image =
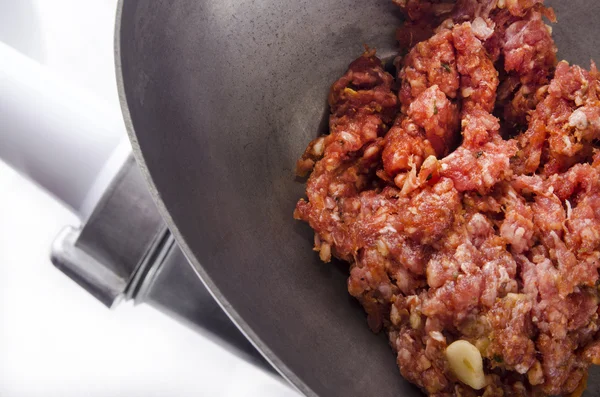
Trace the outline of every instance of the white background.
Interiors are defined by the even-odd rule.
[[[111,312],[50,265],[49,254],[51,242],[64,225],[78,225],[78,216],[0,161],[0,397],[141,396],[205,396],[292,397],[298,395],[279,379],[250,365],[199,335],[148,307],[123,304]],[[0,39],[49,68],[62,78],[82,87],[118,112],[118,105],[113,60],[113,31],[116,0],[0,0]]]

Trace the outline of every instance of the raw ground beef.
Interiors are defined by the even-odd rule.
[[[544,19],[555,21],[554,13],[538,0],[393,0],[408,18],[397,34],[401,46],[409,47],[405,56],[396,60],[398,76],[388,74],[373,50],[366,50],[330,88],[330,133],[311,142],[296,167],[299,175],[308,176],[306,198],[298,202],[294,217],[307,222],[315,231],[315,249],[325,263],[334,256],[351,264],[347,290],[364,306],[371,330],[386,332],[403,376],[431,396],[509,396],[580,395],[585,385],[589,365],[600,363],[598,267],[600,256],[600,76],[594,64],[589,70],[556,61],[556,48]],[[486,385],[476,390],[460,380],[446,358],[446,347],[458,340],[468,341],[478,349],[483,359]]]

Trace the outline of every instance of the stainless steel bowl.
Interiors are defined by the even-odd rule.
[[[401,378],[386,339],[369,332],[362,309],[346,292],[347,268],[343,265],[324,265],[312,251],[312,231],[291,218],[296,200],[303,195],[303,185],[294,179],[294,164],[310,140],[316,136],[327,112],[326,99],[329,86],[361,52],[363,43],[377,48],[380,56],[391,56],[397,51],[393,34],[401,19],[390,0],[357,1],[353,0],[165,0],[143,1],[121,1],[117,34],[117,64],[124,112],[136,151],[164,216],[199,275],[235,322],[281,373],[307,395],[328,397],[371,396],[417,396],[420,392]],[[600,59],[599,28],[600,3],[592,0],[548,1],[556,7],[560,23],[554,29],[561,57],[588,65],[590,58]],[[589,395],[600,395],[600,379],[592,377]]]

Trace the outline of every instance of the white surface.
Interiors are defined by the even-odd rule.
[[[85,90],[57,77],[47,68],[7,45],[0,42],[0,131],[0,158],[57,196],[72,209],[79,211],[98,174],[126,133],[121,114]]]
[[[0,0],[0,40],[47,66],[53,71],[73,84],[87,88],[93,94],[118,110],[116,83],[114,79],[113,40],[114,21],[117,0]]]
[[[63,226],[77,222],[76,216],[37,187],[0,162],[0,397],[115,397],[120,396],[137,397],[205,396],[218,397],[299,397],[278,379],[243,361],[208,340],[149,307],[124,305],[112,311],[108,310],[51,265],[48,250],[53,239]]]
[[[44,76],[32,77],[31,86],[23,85],[23,80],[4,52],[0,57],[3,61],[0,67],[9,73],[1,74],[7,84],[0,82],[2,98],[13,96],[9,91],[18,93],[11,106],[0,105],[12,117],[0,117],[0,157],[54,193],[86,217],[85,209],[77,207],[84,201],[84,205],[92,203],[97,197],[82,198],[82,193],[89,188],[99,164],[108,157],[124,132],[118,98],[113,52],[114,23],[117,0],[0,0],[0,40],[45,67]],[[77,128],[81,129],[78,142],[68,148],[61,143],[77,134]],[[69,176],[70,188],[61,183],[55,176],[64,174]],[[56,104],[46,99],[51,91],[55,91]],[[88,163],[81,163],[81,156],[89,155]],[[28,150],[22,142],[32,142]],[[47,123],[50,119],[56,120],[55,124]],[[32,69],[30,64],[22,69]],[[54,161],[56,166],[48,165]]]

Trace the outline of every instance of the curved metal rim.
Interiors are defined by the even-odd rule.
[[[127,101],[122,71],[121,46],[121,27],[123,6],[125,0],[119,0],[117,6],[114,40],[114,49],[116,76],[120,106],[129,139],[131,143],[134,156],[141,170],[150,192],[162,216],[171,232],[175,237],[177,242],[196,273],[213,297],[231,320],[262,355],[280,374],[285,379],[300,392],[309,397],[317,397],[316,393],[279,359],[275,353],[271,351],[261,339],[248,325],[231,305],[210,277],[192,252],[183,236],[180,232],[167,209],[148,170],[147,165],[139,144],[131,118]]]

